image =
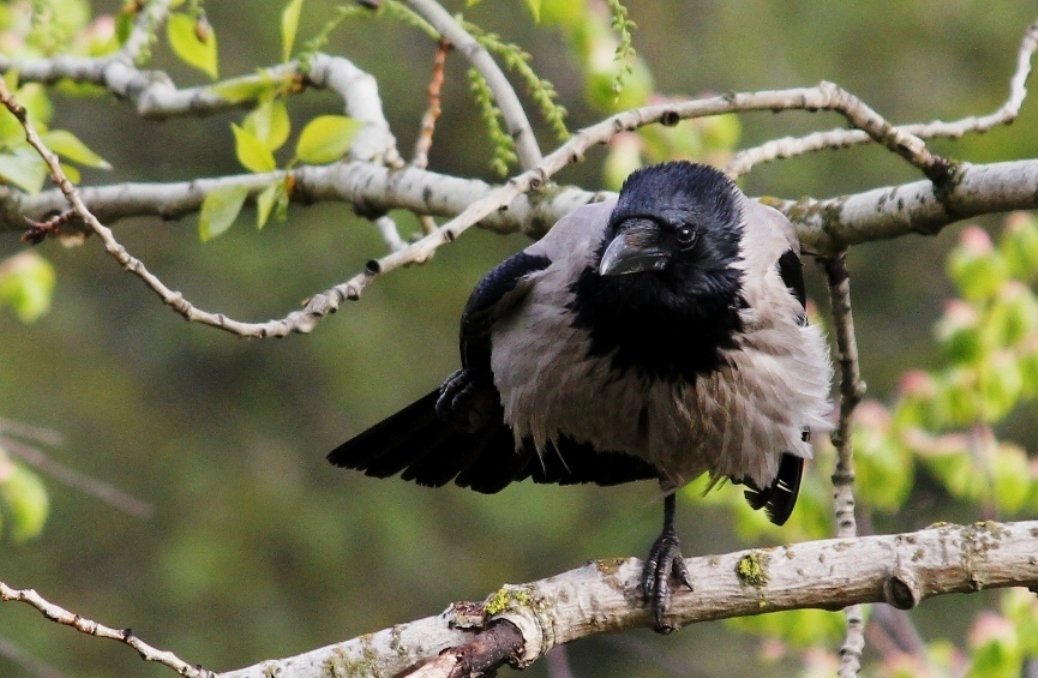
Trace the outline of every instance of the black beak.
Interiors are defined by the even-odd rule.
[[[671,248],[664,244],[659,227],[655,222],[645,219],[638,219],[624,224],[622,229],[609,244],[603,254],[599,267],[599,274],[603,276],[614,276],[647,271],[658,271],[667,267],[671,256]]]

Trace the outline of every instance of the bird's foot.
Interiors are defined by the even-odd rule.
[[[641,583],[644,596],[651,606],[653,612],[656,631],[664,634],[672,632],[678,628],[664,622],[664,618],[669,608],[672,594],[670,584],[672,575],[682,584],[693,590],[691,576],[680,550],[680,543],[673,530],[665,529],[655,541],[644,566]]]
[[[435,407],[436,414],[441,420],[448,421],[460,430],[472,432],[480,429],[492,420],[495,413],[496,397],[491,376],[474,370],[462,368],[456,371],[443,383]]]

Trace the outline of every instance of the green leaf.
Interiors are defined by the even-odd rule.
[[[41,158],[31,149],[27,147],[20,147],[11,152],[0,154],[0,177],[10,183],[14,184],[28,193],[33,194],[38,193],[42,188],[49,174],[49,170]]]
[[[296,146],[296,155],[299,160],[312,164],[326,164],[340,159],[347,151],[361,126],[356,120],[344,116],[326,115],[316,117],[308,123],[302,132]]]
[[[877,421],[856,424],[853,431],[856,480],[857,489],[871,506],[893,512],[900,508],[912,489],[914,478],[914,466],[910,454],[888,430],[883,430],[883,425]]]
[[[271,212],[277,202],[279,189],[284,185],[279,181],[267,186],[257,197],[257,228],[262,229],[268,220]]]
[[[25,108],[30,119],[38,129],[45,127],[53,117],[54,110],[46,89],[38,83],[26,83],[18,89],[15,95],[19,103]]]
[[[0,303],[10,307],[22,322],[31,323],[49,310],[56,278],[52,265],[45,259],[33,251],[24,251],[0,262]]]
[[[214,80],[218,77],[216,37],[208,24],[185,13],[176,13],[169,16],[167,23],[167,39],[175,54],[187,64],[202,71]]]
[[[74,162],[90,167],[109,170],[113,167],[99,155],[93,151],[74,135],[66,130],[52,130],[40,135],[46,146],[59,155]]]
[[[1026,451],[1010,443],[1001,443],[989,462],[989,467],[993,486],[992,496],[1001,510],[1014,514],[1024,508],[1031,490],[1032,476]]]
[[[234,103],[261,98],[264,94],[274,91],[277,86],[276,82],[255,79],[250,77],[227,80],[211,86],[210,91],[230,102]]]
[[[39,535],[42,530],[49,512],[49,499],[45,488],[39,477],[19,464],[10,464],[8,471],[0,480],[0,504],[10,520],[12,537],[17,541],[24,541]]]
[[[982,368],[979,381],[981,415],[986,422],[993,423],[999,421],[1009,414],[1018,402],[1023,390],[1023,375],[1020,365],[1008,351],[1000,351],[992,356]]]
[[[525,3],[533,18],[535,22],[540,23],[541,0],[525,0]]]
[[[947,262],[948,273],[965,298],[974,301],[981,301],[989,298],[998,292],[1008,277],[1009,267],[1001,253],[994,249],[988,234],[977,226],[969,226],[961,232],[959,245],[950,253]]]
[[[66,178],[73,184],[81,184],[81,174],[77,167],[60,161],[59,165]]]
[[[254,173],[261,173],[270,172],[276,169],[277,165],[271,150],[251,132],[233,123],[231,125],[235,138],[235,148],[237,159],[245,168]]]
[[[254,135],[258,139],[271,151],[275,151],[287,141],[291,128],[289,116],[284,101],[280,99],[271,99],[262,102],[251,112],[247,115],[243,123],[243,128]]]
[[[282,61],[288,61],[291,55],[296,35],[297,35],[299,22],[303,0],[291,0],[281,13]]]
[[[222,234],[232,225],[242,208],[249,191],[247,187],[236,185],[215,188],[205,197],[201,209],[199,223],[199,233],[201,240],[205,242]]]

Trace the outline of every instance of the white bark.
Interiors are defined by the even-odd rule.
[[[803,608],[838,610],[851,604],[884,602],[906,610],[933,596],[1012,586],[1038,587],[1038,521],[1012,523],[939,524],[913,533],[818,541],[687,559],[696,590],[675,592],[668,621],[676,626],[717,619]],[[465,643],[489,619],[507,619],[522,631],[524,643],[517,664],[528,665],[548,652],[551,648],[590,635],[652,625],[651,613],[641,598],[638,583],[643,562],[630,558],[598,561],[544,580],[501,588],[481,604],[457,604],[439,615],[396,626],[289,658],[270,660],[219,675],[223,678],[303,678],[328,675],[391,676],[405,673],[447,648]]]

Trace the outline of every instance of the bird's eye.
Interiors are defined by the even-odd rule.
[[[679,226],[675,233],[675,239],[677,243],[682,250],[686,250],[690,248],[694,242],[696,234],[693,228],[689,226]]]

